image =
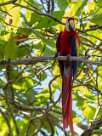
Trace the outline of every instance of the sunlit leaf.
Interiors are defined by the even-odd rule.
[[[64,16],[75,16],[77,10],[81,3],[81,2],[82,1],[78,0],[78,2],[72,3],[71,7],[67,10],[66,11]]]
[[[102,14],[96,14],[92,17],[91,22],[92,22],[99,25],[102,23]]]
[[[57,4],[60,9],[61,10],[65,10],[67,8],[68,4],[67,0],[56,0]]]
[[[81,121],[79,117],[75,117],[74,119],[73,117],[73,122],[78,123]]]
[[[12,26],[19,26],[20,23],[20,7],[13,7],[11,9],[9,12],[10,15],[8,15],[6,16],[6,23],[8,23],[9,25],[11,25],[12,28],[14,28],[14,27],[12,27]],[[17,13],[15,14],[15,13]],[[11,15],[11,16],[10,16]]]
[[[84,6],[87,4],[88,0],[83,0],[83,1],[80,7],[77,9],[76,14],[76,15],[80,15],[81,11],[82,9],[83,11]]]
[[[93,119],[95,112],[95,108],[91,106],[86,105],[86,106],[83,111],[83,116],[84,114],[85,118],[89,120],[89,119]]]

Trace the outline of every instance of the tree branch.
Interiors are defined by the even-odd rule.
[[[91,122],[91,123],[87,128],[82,134],[81,136],[91,136],[91,135],[95,130],[100,128],[102,125],[102,118],[98,119],[97,119]]]
[[[102,66],[102,62],[96,61],[92,61],[88,59],[86,58],[88,57],[81,57],[83,56],[77,57],[73,56],[69,56],[69,60],[67,60],[67,57],[65,56],[59,56],[56,58],[53,57],[55,56],[37,56],[39,57],[26,58],[18,60],[10,60],[9,63],[11,65],[31,65],[35,64],[39,62],[43,62],[51,60],[59,60],[66,61],[64,60],[70,61],[76,61],[74,60],[81,62],[87,63],[93,65],[98,65]],[[1,66],[6,65],[8,64],[8,59],[4,60],[2,60],[0,61],[0,65],[3,65]]]
[[[7,4],[12,4],[13,2],[13,0],[11,0],[6,2],[0,3],[0,6],[9,5]]]
[[[8,135],[11,136],[12,136],[12,130],[9,120],[5,114],[1,109],[1,106],[0,108],[0,112],[5,120],[8,127]]]
[[[39,12],[39,11],[26,6],[22,5],[18,3],[12,3],[15,5],[29,10],[34,12],[39,15],[46,16],[61,24],[64,25],[66,24],[62,22],[59,20],[59,19],[54,16],[50,14]]]

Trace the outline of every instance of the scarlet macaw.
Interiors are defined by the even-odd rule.
[[[63,122],[63,126],[64,130],[69,124],[72,135],[73,136],[74,136],[73,126],[72,117],[72,82],[74,81],[77,69],[77,61],[70,62],[68,61],[59,61],[59,65],[61,73],[62,79],[62,108]],[[66,22],[64,31],[61,31],[58,36],[56,44],[57,51],[57,55],[59,54],[63,56],[78,56],[79,52],[80,40],[78,34],[75,29],[74,20],[74,18],[68,18]]]

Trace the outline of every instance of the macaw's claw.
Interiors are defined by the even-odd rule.
[[[59,55],[60,57],[60,53],[58,52],[57,51],[54,57],[54,59],[58,57]]]
[[[67,61],[70,61],[70,55],[67,55],[66,58]]]

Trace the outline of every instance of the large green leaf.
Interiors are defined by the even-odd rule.
[[[91,22],[92,22],[98,25],[102,24],[102,14],[96,14],[92,17]]]
[[[36,28],[45,28],[51,26],[53,26],[59,23],[57,22],[56,21],[52,19],[47,16],[44,16],[40,19],[39,15],[37,19],[34,19],[36,20],[31,22],[33,22],[37,21],[38,23],[35,27]],[[55,13],[54,11],[52,15],[56,17],[57,19],[61,20],[63,15],[64,15],[64,11],[55,11]],[[38,21],[39,21],[40,22],[38,22]]]
[[[5,53],[4,54],[5,58],[7,58],[16,59],[16,58],[18,54],[17,55],[18,51],[18,48],[14,40],[13,34],[12,32],[9,36],[9,38],[5,48]]]
[[[42,16],[35,13],[33,13],[32,12],[31,17],[29,24],[33,25],[34,24],[38,22],[39,22],[42,17]]]
[[[18,34],[30,35],[31,33],[31,29],[27,28],[18,28],[17,31]]]
[[[60,10],[65,10],[66,9],[68,5],[68,1],[66,0],[56,0],[58,6]]]
[[[46,38],[43,34],[33,29],[32,31],[33,31],[36,36],[44,42],[48,44],[49,45],[53,45],[51,46],[55,45],[53,40],[50,40]]]
[[[91,106],[86,105],[86,106],[83,111],[83,114],[85,118],[89,120],[89,119],[93,119],[95,112],[95,108]]]
[[[102,0],[98,0],[98,5],[101,6],[102,6]]]
[[[28,55],[29,51],[28,47],[27,46],[29,45],[24,45],[19,47],[18,48],[18,58],[21,58]]]
[[[83,1],[79,8],[77,9],[76,14],[76,15],[80,15],[81,12],[86,4],[87,4],[88,0],[83,0]]]
[[[6,42],[4,40],[0,39],[0,59],[3,59],[4,58],[4,54]]]

